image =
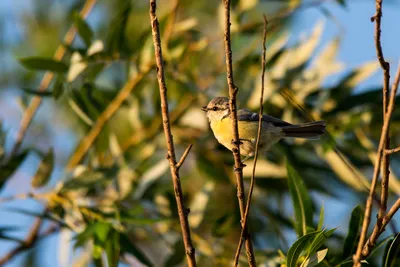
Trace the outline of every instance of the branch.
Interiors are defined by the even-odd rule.
[[[375,21],[375,34],[374,38],[375,40],[376,54],[379,62],[383,71],[383,103],[383,119],[387,115],[388,101],[389,92],[390,74],[390,64],[385,60],[382,49],[381,42],[381,29],[382,7],[382,0],[376,0],[376,13],[371,19],[371,21]],[[374,231],[375,232],[382,227],[382,222],[386,212],[387,208],[387,203],[389,187],[389,177],[390,173],[389,166],[390,160],[388,154],[384,153],[383,152],[382,159],[381,198],[377,220]],[[384,152],[389,149],[390,145],[389,131],[388,130],[384,146]]]
[[[39,96],[35,96],[24,113],[20,123],[20,127],[17,136],[16,141],[12,149],[10,158],[17,153],[20,147],[28,129],[38,109],[41,104],[42,98]],[[68,30],[64,38],[63,43],[57,49],[53,57],[56,60],[61,61],[67,51],[65,46],[70,45],[73,41],[76,34],[76,30],[75,26],[71,26]],[[54,72],[46,72],[42,79],[39,87],[39,91],[45,91],[49,86],[54,76]],[[86,1],[80,13],[81,17],[85,17],[89,14],[96,2],[96,0],[86,0]]]
[[[188,155],[190,151],[193,146],[191,143],[186,149],[178,163],[176,165],[177,170],[179,170],[181,166],[182,166]]]
[[[236,103],[236,97],[238,90],[234,83],[232,64],[231,35],[230,37],[230,0],[224,0],[225,21],[224,22],[224,39],[226,59],[227,77],[227,81],[229,89],[229,97],[230,95],[229,103],[232,122],[233,144],[233,148],[232,150],[235,163],[235,170],[237,186],[237,194],[239,205],[241,217],[241,222],[242,226],[244,225],[244,215],[245,211],[244,198],[243,170],[243,165],[241,161],[240,154],[240,142],[238,129],[238,125]],[[252,242],[250,234],[247,227],[243,227],[244,231],[246,243],[246,248],[249,266],[256,266]]]
[[[264,15],[263,45],[263,50],[261,64],[262,66],[261,85],[260,108],[259,113],[258,129],[254,160],[251,181],[246,206],[241,234],[236,253],[234,262],[234,266],[237,266],[240,254],[242,243],[245,235],[244,229],[246,229],[247,225],[248,216],[251,203],[252,195],[253,190],[255,182],[255,175],[256,165],[258,157],[259,147],[259,142],[261,134],[262,124],[264,96],[264,82],[266,59],[266,42],[267,26],[268,22],[266,16]]]
[[[378,214],[378,219],[371,236],[366,243],[362,251],[362,256],[365,257],[371,253],[371,249],[375,246],[376,242],[380,235],[384,230],[387,224],[393,216],[396,211],[397,211],[400,204],[398,200],[393,206],[386,216],[384,214],[381,218]],[[388,129],[385,128],[385,126],[388,128],[390,121],[395,104],[395,100],[397,91],[399,86],[400,78],[400,63],[395,78],[391,91],[390,98],[384,123],[384,127],[381,138],[384,134],[388,135],[387,134]],[[381,156],[383,154],[381,150],[380,152]],[[383,196],[383,191],[382,194]]]
[[[387,149],[383,152],[388,155],[399,152],[400,150],[400,145],[399,147],[392,149]]]
[[[369,195],[367,199],[366,208],[361,233],[356,253],[353,257],[354,267],[359,267],[361,264],[362,252],[368,229],[370,223],[372,206],[372,200],[375,190],[381,166],[383,166],[381,201],[379,209],[378,220],[377,218],[376,228],[380,230],[383,215],[386,211],[389,172],[388,167],[389,164],[387,155],[383,155],[383,151],[389,147],[388,137],[388,133],[390,117],[387,110],[388,106],[387,100],[390,76],[389,73],[390,68],[389,63],[386,62],[383,55],[381,44],[381,28],[382,6],[382,0],[376,0],[376,14],[370,19],[373,23],[375,20],[375,35],[374,37],[377,57],[384,74],[383,93],[383,107],[384,125],[381,134],[377,158],[375,164]]]
[[[183,202],[183,196],[179,174],[179,169],[177,166],[173,138],[171,131],[169,114],[168,110],[167,89],[164,73],[164,68],[159,27],[159,23],[156,14],[156,0],[150,0],[150,16],[153,39],[157,68],[157,76],[160,93],[163,125],[167,146],[167,159],[169,160],[171,173],[177,205],[180,222],[183,238],[186,254],[187,261],[189,266],[196,266],[195,254],[195,250],[192,244],[190,233],[190,228],[188,218],[189,209],[186,209]],[[184,158],[179,162],[183,162]]]
[[[37,218],[27,236],[18,246],[10,251],[0,258],[0,266],[4,265],[10,261],[21,252],[22,252],[33,247],[34,247],[37,242],[45,237],[54,233],[60,229],[60,225],[53,225],[49,227],[46,231],[39,235],[40,228],[43,222],[43,217],[38,217],[40,218]],[[45,213],[48,210],[46,209]]]
[[[151,69],[151,66],[147,66],[144,70],[135,75],[136,76],[131,77],[118,94],[97,119],[95,123],[89,132],[80,143],[77,148],[75,152],[70,159],[67,165],[67,169],[71,170],[78,165],[91,146],[98,136],[106,123],[115,113],[123,103],[127,99],[134,88],[138,85]]]

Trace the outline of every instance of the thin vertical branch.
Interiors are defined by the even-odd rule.
[[[241,218],[241,223],[244,231],[246,243],[246,248],[249,266],[256,266],[256,264],[251,237],[247,227],[243,227],[244,221],[243,222],[245,210],[244,195],[243,172],[243,165],[240,156],[240,142],[238,128],[236,100],[238,89],[234,83],[232,63],[231,37],[230,34],[230,0],[224,0],[224,10],[225,14],[224,27],[224,39],[226,59],[227,79],[229,90],[229,103],[232,122],[233,141],[233,148],[232,150],[235,163],[235,167],[234,167],[237,185],[237,194]]]
[[[400,204],[400,200],[398,200],[392,207],[388,213],[383,215],[381,219],[378,214],[378,219],[371,236],[366,243],[362,251],[362,256],[365,257],[370,254],[372,249],[375,245],[378,238],[383,231],[384,231],[387,224],[393,216],[396,211],[397,211]],[[395,102],[396,96],[400,81],[400,64],[399,64],[394,83],[392,87],[389,101],[387,111],[387,115],[385,118],[385,122],[384,127],[389,125],[393,110],[395,106]],[[382,132],[382,136],[386,132]],[[383,151],[380,152],[383,154]],[[383,196],[383,191],[382,194]]]
[[[385,215],[387,203],[389,178],[389,155],[382,152],[389,148],[389,131],[391,114],[393,110],[394,106],[395,97],[397,89],[396,82],[394,83],[391,94],[391,98],[388,103],[390,76],[390,67],[389,63],[385,61],[383,54],[381,43],[381,29],[382,7],[382,0],[376,0],[376,14],[370,19],[373,23],[375,20],[375,44],[377,57],[383,71],[384,76],[383,89],[383,109],[384,123],[379,144],[377,157],[376,161],[369,194],[366,204],[366,208],[362,228],[360,237],[356,253],[353,258],[354,264],[355,267],[361,266],[360,261],[362,257],[362,252],[371,218],[372,202],[381,166],[382,168],[382,179],[381,184],[382,188],[381,199],[377,222],[375,228],[379,230],[381,228],[383,219]],[[392,102],[393,106],[389,106]],[[369,244],[373,246],[376,244]]]
[[[19,132],[18,130],[16,141],[12,149],[10,158],[17,153],[20,147],[28,129],[38,109],[41,104],[42,98],[39,96],[35,96],[30,103],[28,107],[24,113],[20,123]],[[64,46],[69,45],[73,42],[76,34],[76,30],[75,26],[71,26],[68,30],[64,38],[63,43],[57,49],[53,57],[56,60],[60,61],[64,56],[67,50]],[[42,79],[39,87],[39,91],[45,91],[49,86],[54,76],[54,72],[46,72]],[[86,0],[86,1],[80,13],[81,17],[85,17],[89,14],[96,2],[96,0]]]
[[[162,54],[160,33],[159,30],[159,23],[156,14],[156,0],[150,0],[150,15],[152,32],[157,68],[157,75],[159,86],[161,101],[161,105],[164,131],[167,145],[167,158],[170,164],[170,168],[178,211],[185,249],[187,261],[189,266],[196,266],[195,254],[195,250],[192,244],[188,219],[189,210],[184,207],[182,190],[180,182],[179,171],[177,164],[174,147],[173,138],[170,125],[170,121],[168,109],[167,90],[164,73],[164,64]],[[188,153],[185,153],[180,163],[181,166]]]
[[[262,47],[263,47],[261,61],[262,70],[261,81],[261,85],[260,106],[259,113],[258,130],[257,135],[255,152],[254,161],[251,179],[250,187],[247,200],[242,229],[236,253],[235,255],[234,266],[237,266],[244,237],[244,230],[247,226],[247,222],[250,208],[253,190],[255,182],[255,173],[258,156],[259,148],[259,142],[261,134],[262,126],[263,109],[264,97],[264,79],[265,75],[266,55],[266,40],[267,28],[268,22],[266,17],[264,14],[264,25]]]
[[[376,53],[378,60],[383,71],[383,92],[382,90],[383,98],[383,120],[387,113],[389,92],[390,74],[390,64],[385,60],[381,44],[381,29],[382,7],[382,0],[376,0],[376,13],[371,19],[371,21],[375,21],[375,31],[374,37],[375,41]],[[384,153],[382,156],[382,161],[381,198],[376,226],[377,229],[381,228],[383,219],[385,215],[387,208],[387,203],[389,187],[389,177],[390,173],[389,166],[390,160],[388,154]],[[384,150],[389,149],[390,145],[389,131],[387,134],[386,141],[384,145]]]

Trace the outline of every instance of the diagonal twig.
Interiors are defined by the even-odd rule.
[[[18,130],[16,141],[11,151],[10,158],[17,153],[20,147],[28,129],[38,109],[41,104],[42,98],[39,96],[34,96],[28,107],[24,113],[20,123],[19,132]],[[57,49],[53,57],[56,60],[60,61],[64,56],[67,50],[64,46],[69,45],[73,42],[76,34],[76,30],[75,26],[71,26],[65,35],[63,42]],[[48,88],[52,81],[54,76],[54,72],[46,72],[42,79],[39,87],[39,91],[44,91]],[[90,12],[95,4],[97,0],[86,0],[86,1],[80,13],[81,17],[86,17]]]
[[[232,150],[235,163],[235,171],[237,186],[237,194],[241,218],[241,226],[243,222],[245,210],[244,195],[243,172],[243,165],[240,156],[240,142],[238,128],[236,100],[238,89],[234,83],[232,63],[231,37],[230,34],[230,0],[224,0],[224,10],[225,14],[224,27],[224,39],[226,59],[227,77],[227,81],[229,89],[229,103],[232,122],[233,144],[233,148]],[[256,264],[251,237],[247,227],[244,228],[247,255],[249,266],[256,266]]]
[[[258,129],[256,143],[254,161],[251,179],[250,187],[247,200],[244,216],[242,229],[236,253],[235,255],[234,266],[237,266],[240,254],[242,244],[244,237],[244,233],[245,235],[244,229],[246,229],[249,212],[251,203],[252,195],[253,190],[255,182],[255,175],[256,165],[258,157],[260,136],[261,136],[262,124],[264,96],[264,82],[266,59],[266,42],[267,26],[268,22],[266,16],[263,16],[264,20],[263,41],[262,46],[263,44],[263,49],[261,61],[262,68],[261,83],[261,88],[260,105],[259,114]]]
[[[392,149],[386,149],[384,152],[384,153],[389,155],[395,153],[400,152],[400,145],[399,147]]]
[[[179,170],[179,169],[183,164],[187,157],[190,151],[193,146],[191,143],[186,149],[178,163],[176,165],[177,170]]]
[[[162,54],[161,41],[159,29],[159,23],[156,14],[156,0],[150,0],[150,16],[154,47],[155,49],[155,55],[157,67],[157,76],[160,92],[162,116],[163,120],[163,125],[167,146],[167,159],[169,160],[171,173],[177,205],[180,222],[187,260],[189,266],[196,266],[195,250],[192,244],[190,233],[190,228],[188,220],[188,216],[189,210],[184,206],[182,189],[180,184],[179,169],[177,166],[175,151],[171,129],[168,107],[167,90],[164,73],[164,64]],[[185,154],[180,162],[184,162]],[[187,148],[187,153],[189,153]]]

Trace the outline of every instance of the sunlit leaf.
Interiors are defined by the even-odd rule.
[[[324,223],[324,207],[322,204],[320,211],[319,220],[317,228],[317,230],[322,230]]]
[[[306,258],[308,259],[316,253],[321,247],[325,242],[328,237],[332,235],[332,233],[337,229],[332,229],[328,230],[323,230],[315,236],[308,249],[308,253]]]
[[[32,187],[37,188],[45,186],[48,182],[49,180],[54,167],[54,155],[53,150],[51,147],[48,152],[44,155],[32,180]]]
[[[314,237],[322,231],[317,231],[315,232],[309,233],[302,236],[294,242],[294,243],[290,248],[287,254],[287,267],[295,267],[297,266],[297,262],[300,256],[306,249],[311,242]]]
[[[70,82],[74,81],[87,67],[88,65],[88,63],[84,61],[82,57],[79,53],[75,52],[74,54],[73,52],[71,59],[71,63],[67,76],[67,81]]]
[[[20,63],[25,67],[32,70],[37,70],[57,72],[64,72],[68,71],[68,66],[64,63],[63,62],[48,58],[34,57],[26,57],[28,58],[23,58],[19,59]]]

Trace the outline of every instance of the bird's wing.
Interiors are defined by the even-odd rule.
[[[253,112],[247,109],[241,109],[237,111],[238,119],[238,121],[257,121],[259,120],[259,116],[258,113]],[[278,127],[285,126],[290,126],[291,124],[282,120],[276,118],[268,115],[263,115],[262,120],[263,121],[271,124]]]

